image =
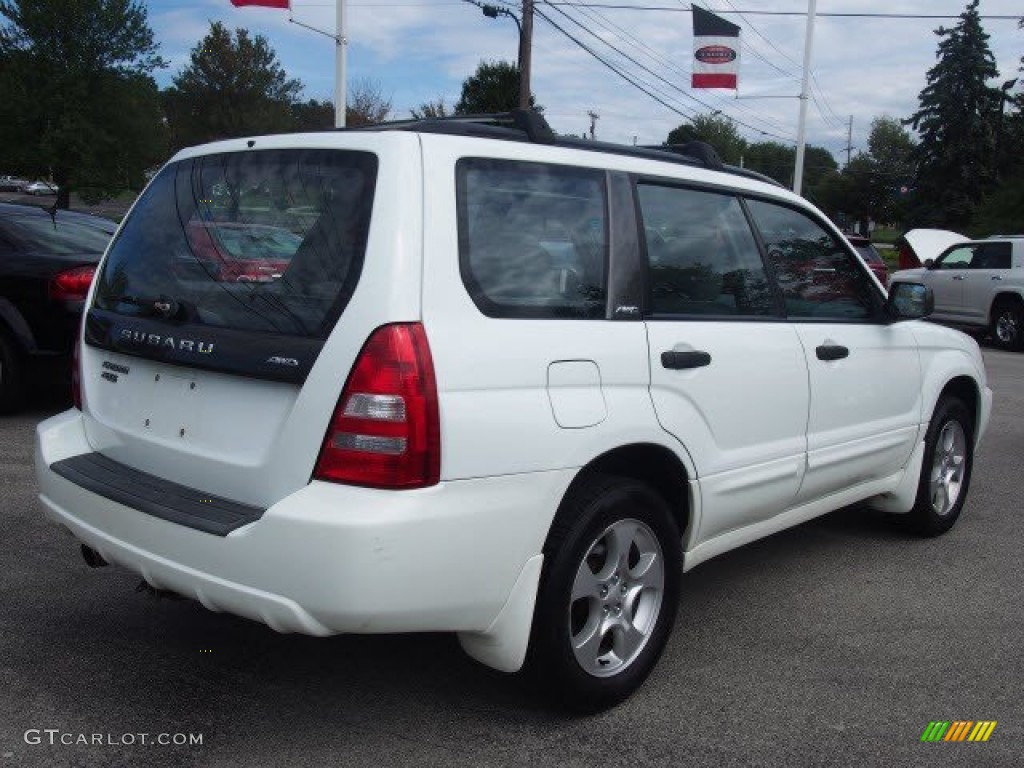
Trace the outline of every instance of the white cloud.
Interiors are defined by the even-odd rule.
[[[659,92],[686,114],[717,109],[752,126],[741,130],[751,140],[765,139],[759,130],[795,138],[805,23],[804,16],[728,16],[742,27],[744,46],[740,99],[728,91],[690,91],[689,64],[692,43],[690,13],[560,8],[671,84],[658,81],[561,16],[553,7],[540,4],[539,8],[566,30]],[[447,0],[355,0],[348,5],[349,76],[376,79],[400,110],[443,95],[450,105],[457,100],[462,82],[482,59],[516,60],[517,31],[510,19],[485,19],[476,7]],[[883,115],[906,117],[914,111],[927,69],[934,64],[938,39],[932,31],[941,24],[953,25],[956,20],[820,18],[816,27],[813,66],[823,97],[808,107],[808,139],[838,153],[846,143],[846,119],[854,115],[853,146],[864,147],[872,118]],[[538,17],[535,22],[533,89],[555,129],[579,133],[589,126],[588,110],[599,112],[598,137],[615,141],[659,142],[684,119],[628,84]],[[154,15],[154,24],[167,52],[180,46],[190,34],[196,42],[205,31],[208,16],[267,35],[291,75],[302,78],[310,96],[327,97],[333,90],[333,43],[287,22],[286,12],[254,8],[234,9],[223,0]],[[818,4],[818,12],[960,14],[967,0],[850,0]],[[1006,77],[1014,75],[1024,46],[1024,34],[1013,20],[984,21],[996,59]],[[295,0],[295,18],[325,30],[334,30],[334,4],[327,0]],[[984,0],[982,14],[1024,14],[1019,0]],[[770,10],[805,13],[807,0],[775,0]],[[764,6],[737,0],[709,0],[712,10]],[[757,54],[790,73],[788,78],[760,59]],[[649,0],[616,0],[651,6]],[[792,98],[751,99],[758,94]]]

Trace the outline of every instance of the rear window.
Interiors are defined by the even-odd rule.
[[[121,315],[222,328],[316,338],[326,337],[353,293],[362,268],[376,176],[377,158],[370,153],[315,149],[220,154],[179,161],[162,170],[137,203],[110,250],[97,281],[94,307]]]
[[[853,242],[855,249],[865,262],[871,264],[883,264],[884,260],[872,244],[869,243],[865,244]]]
[[[24,216],[12,217],[0,223],[0,230],[6,233],[11,240],[27,250],[43,252],[56,255],[101,254],[106,247],[115,228],[113,221],[105,229],[100,225],[85,224],[58,213],[52,219],[48,216]]]
[[[531,318],[602,318],[605,312],[607,235],[604,173],[564,166],[501,160],[462,159],[457,167],[460,263],[463,278],[475,303],[487,316]]]

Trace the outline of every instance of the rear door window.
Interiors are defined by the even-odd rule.
[[[563,166],[502,160],[462,159],[457,165],[457,199],[459,219],[460,266],[464,282],[473,300],[484,314],[494,317],[551,318],[603,318],[606,295],[607,237],[604,172]]]
[[[639,206],[643,221],[649,269],[648,307],[653,314],[732,316],[764,316],[777,314],[777,308],[757,245],[738,199],[730,194],[642,183],[637,188]]]
[[[971,264],[971,269],[1009,269],[1011,265],[1012,248],[1010,243],[1006,242],[981,243],[977,248]]]
[[[312,149],[227,153],[182,160],[163,169],[139,200],[116,239],[98,277],[94,308],[117,316],[212,328],[320,339],[326,338],[354,291],[362,267],[372,205],[377,163],[375,155],[363,152]]]

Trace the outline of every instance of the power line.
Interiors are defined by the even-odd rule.
[[[655,73],[643,64],[606,41],[568,14],[555,6],[554,10],[610,48],[623,57],[647,72],[666,85],[682,94],[686,98],[696,102],[707,109],[714,111],[713,106],[674,85]],[[792,142],[792,139],[766,131],[736,118],[732,118],[736,123],[760,134],[770,136],[786,142]],[[552,21],[549,17],[545,17],[546,21],[586,50],[594,55],[592,51]],[[535,11],[539,13],[539,9],[535,5]]]
[[[688,118],[692,116],[684,113],[678,108],[671,105],[634,80],[628,75],[610,63],[589,47],[564,29],[551,19],[535,5],[534,10],[535,14],[541,18],[584,50],[596,59],[602,64],[641,91],[676,114]]]
[[[581,3],[572,3],[574,7],[580,9],[586,18],[593,21],[609,32],[614,35],[618,34],[639,48],[643,54],[657,65],[686,78],[690,78],[690,72],[686,71],[635,36],[622,27],[609,20],[599,13],[588,9]],[[752,118],[776,130],[783,132],[787,129],[769,118],[741,104],[733,105]],[[720,101],[732,101],[721,96]],[[693,98],[689,93],[683,93],[689,98]]]
[[[959,19],[961,14],[910,14],[855,12],[818,12],[815,16],[822,17],[845,18],[881,18],[904,19]],[[661,11],[683,13],[690,13],[690,8],[667,6],[641,6],[621,4],[587,3],[585,7],[600,9],[608,9],[638,11]],[[805,11],[776,11],[738,9],[734,10],[718,10],[713,13],[726,15],[737,14],[773,16],[806,17]],[[979,18],[1001,20],[1020,20],[1020,14],[1006,14],[986,15],[982,14]],[[551,6],[570,5],[574,3],[557,0],[546,4]]]
[[[777,54],[797,68],[802,66],[787,55],[773,42],[748,20],[742,11],[738,10],[731,0],[724,0],[727,4],[739,17],[754,34],[770,46]],[[823,89],[818,81],[812,69],[811,75],[818,88],[818,94],[826,109],[832,115],[832,119],[822,111],[821,105],[815,98],[814,103],[825,123],[830,127],[836,127],[841,124],[841,120],[832,108]],[[768,63],[784,74],[788,73],[770,62]],[[683,0],[678,0],[682,4]]]
[[[758,30],[751,22],[747,20],[744,14],[736,8],[730,0],[724,0],[729,6],[740,18],[747,26],[751,31],[766,43],[784,59],[799,69],[801,65],[792,59],[786,54],[781,51],[774,43]],[[683,2],[683,0],[678,1]]]

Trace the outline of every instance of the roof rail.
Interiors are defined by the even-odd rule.
[[[558,135],[553,131],[541,113],[534,110],[515,109],[505,113],[450,116],[420,119],[415,118],[338,130],[365,131],[402,130],[518,141],[615,154],[703,167],[757,180],[777,186],[783,186],[775,180],[756,172],[724,164],[715,149],[705,142],[691,141],[681,145],[631,146]]]

